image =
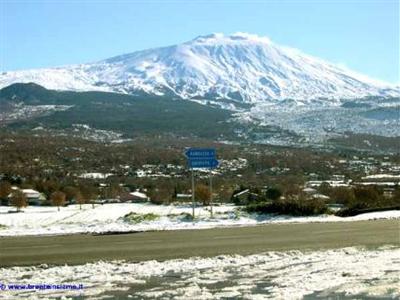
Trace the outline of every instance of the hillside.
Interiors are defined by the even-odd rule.
[[[135,136],[141,134],[162,134],[171,133],[181,135],[188,135],[210,137],[217,137],[232,134],[234,125],[225,122],[231,117],[231,112],[221,109],[181,100],[173,100],[165,97],[149,96],[136,96],[102,92],[64,92],[48,90],[38,85],[32,84],[15,84],[0,90],[0,105],[3,109],[0,118],[3,124],[7,124],[13,128],[23,128],[30,129],[40,127],[54,129],[74,129],[73,125],[79,124],[102,130],[110,130],[120,132],[128,136]]]
[[[6,72],[0,74],[0,88],[19,82],[33,82],[50,89],[63,90],[89,91],[94,90],[132,94],[145,93],[151,95],[161,95],[186,99],[210,99],[219,101],[229,99],[237,102],[254,103],[268,103],[275,100],[293,99],[308,103],[311,99],[325,99],[324,105],[337,105],[337,98],[359,98],[367,96],[396,96],[400,94],[398,88],[369,78],[320,59],[303,53],[299,50],[278,45],[267,38],[243,33],[238,33],[228,36],[214,34],[198,37],[190,41],[176,45],[139,51],[91,63],[54,68]]]

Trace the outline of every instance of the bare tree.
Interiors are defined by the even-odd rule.
[[[203,205],[209,205],[211,196],[209,188],[205,185],[201,184],[199,184],[196,186],[195,193],[195,198],[198,200],[202,201]]]
[[[85,201],[86,202],[91,202],[92,204],[92,208],[94,208],[94,199],[96,199],[98,195],[98,191],[97,190],[94,186],[82,183],[82,184],[79,185],[79,189],[82,197]]]
[[[125,193],[124,192],[124,190],[119,184],[113,183],[108,186],[101,189],[100,190],[100,195],[101,199],[115,199],[120,198],[121,194]]]
[[[76,187],[72,186],[67,186],[62,189],[66,196],[66,200],[67,202],[71,202],[72,200],[76,199],[76,195],[79,191]]]
[[[77,193],[75,195],[75,199],[76,201],[79,205],[80,211],[82,208],[82,204],[85,204],[86,202],[86,200],[78,190]]]
[[[11,205],[16,207],[18,212],[22,210],[20,209],[27,206],[27,200],[25,195],[21,190],[17,190],[13,192],[11,196]]]
[[[7,181],[4,181],[0,182],[0,199],[6,199],[11,192],[12,191],[11,184]]]
[[[58,207],[58,211],[60,211],[60,206],[64,205],[65,203],[66,197],[65,193],[64,193],[60,191],[56,191],[51,194],[51,201],[53,205]]]

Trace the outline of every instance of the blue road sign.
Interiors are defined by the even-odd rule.
[[[214,158],[197,158],[193,159],[189,159],[188,162],[190,168],[215,168],[218,166],[219,162]]]
[[[212,148],[189,148],[185,153],[186,156],[190,159],[215,159],[216,155],[216,150]]]

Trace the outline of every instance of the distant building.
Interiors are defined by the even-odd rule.
[[[249,189],[245,189],[245,190],[238,192],[232,195],[232,199],[235,204],[238,205],[245,205],[252,201],[254,201],[258,199],[259,195],[256,194],[251,192],[250,191]]]
[[[316,193],[317,194],[313,194],[312,197],[315,199],[323,200],[325,201],[330,200],[330,197],[322,194]]]
[[[180,201],[184,201],[191,200],[192,198],[192,194],[190,193],[191,194],[187,193],[177,193],[176,196],[176,200]]]
[[[12,187],[12,188],[14,191],[19,190],[24,194],[27,199],[27,204],[30,205],[41,205],[46,199],[46,197],[41,193],[35,190],[31,189],[20,189],[17,187]],[[10,200],[13,194],[13,192],[12,191],[8,197],[9,199]]]
[[[233,194],[232,197],[235,203],[242,203],[247,202],[248,194],[249,196],[250,190],[248,189],[246,189],[239,192]]]
[[[304,188],[303,191],[304,192],[308,194],[313,194],[317,193],[316,189],[315,189],[308,187],[306,188]]]
[[[339,210],[344,208],[344,205],[343,204],[335,203],[329,203],[331,204],[327,204],[327,208],[332,211],[337,212],[335,211],[339,211]]]
[[[124,202],[146,202],[150,200],[148,196],[144,193],[137,190],[138,191],[126,193],[122,195],[121,194],[120,200]]]

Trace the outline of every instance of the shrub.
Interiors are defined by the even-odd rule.
[[[202,205],[207,205],[211,202],[210,201],[211,194],[209,189],[206,185],[200,184],[199,183],[196,187],[195,192],[195,199],[200,201],[204,204]]]
[[[133,213],[133,212],[128,214],[123,217],[123,220],[127,222],[136,224],[139,223],[147,221],[147,222],[152,221],[159,219],[160,216],[152,213],[145,214],[141,214]]]
[[[334,202],[346,205],[349,205],[355,201],[355,194],[353,188],[339,187],[337,188],[333,188],[330,193],[330,197]]]
[[[375,203],[379,201],[379,199],[382,195],[381,191],[378,191],[378,189],[372,186],[370,187],[358,187],[354,189],[354,192],[356,200],[359,203],[363,202],[367,207],[369,203],[371,204]]]
[[[336,215],[341,216],[352,216],[363,213],[377,211],[381,211],[395,209],[399,209],[400,205],[400,194],[399,189],[395,190],[392,197],[384,195],[382,190],[378,187],[372,186],[367,187],[359,187],[355,188],[354,192],[355,198],[349,203],[347,207],[337,212]]]
[[[149,191],[149,194],[150,202],[157,205],[166,204],[170,203],[172,199],[173,193],[172,195],[171,190],[169,187],[159,186],[161,187],[154,188]]]
[[[281,193],[280,189],[272,187],[273,188],[268,188],[265,195],[267,199],[270,199],[274,201],[278,200],[282,195],[282,191]]]
[[[184,212],[183,213],[177,214],[171,214],[167,215],[167,217],[181,221],[185,222],[189,222],[193,221],[193,216],[191,214]]]
[[[297,199],[293,198],[278,200],[274,202],[266,202],[252,203],[247,206],[246,209],[248,212],[267,213],[273,213],[290,215],[297,216],[304,216],[322,214],[327,212],[327,208],[325,204],[322,200],[316,199],[309,199],[301,198]]]

